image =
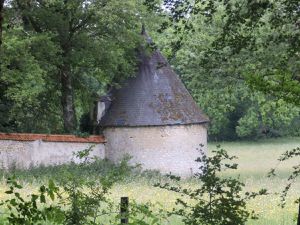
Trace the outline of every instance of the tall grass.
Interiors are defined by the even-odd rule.
[[[249,208],[255,210],[259,215],[260,219],[255,221],[249,221],[248,225],[290,225],[295,224],[294,218],[297,212],[297,205],[294,204],[294,200],[300,196],[300,180],[298,180],[292,188],[288,196],[286,207],[282,208],[279,206],[280,202],[279,194],[283,190],[287,177],[291,171],[292,166],[299,162],[299,159],[294,159],[289,162],[278,165],[277,159],[283,152],[294,148],[300,146],[300,138],[282,138],[278,139],[271,139],[252,142],[233,142],[209,143],[209,155],[216,145],[221,144],[222,148],[226,149],[230,155],[235,155],[239,157],[236,161],[239,165],[239,170],[232,172],[224,172],[223,176],[239,176],[246,184],[245,189],[248,191],[256,191],[262,188],[266,188],[272,194],[258,198],[249,202]],[[0,185],[0,200],[6,198],[4,191],[7,187],[5,182],[5,178],[13,174],[21,181],[25,188],[24,194],[33,192],[41,183],[45,183],[49,178],[57,182],[61,182],[71,173],[90,179],[97,179],[97,177],[106,175],[110,170],[114,169],[114,165],[109,162],[104,160],[93,163],[86,167],[81,168],[74,164],[56,166],[33,168],[26,171],[15,170],[10,172],[0,171],[1,178]],[[156,171],[144,171],[137,170],[127,175],[126,179],[118,182],[114,187],[111,192],[110,198],[118,202],[121,196],[127,196],[132,200],[142,203],[148,202],[157,203],[164,209],[169,210],[173,208],[177,197],[179,196],[162,189],[153,187],[153,184],[165,179]],[[181,180],[182,184],[191,187],[195,187],[199,184],[194,179]],[[267,178],[267,174],[273,167],[278,167],[279,177]],[[165,224],[182,224],[179,218],[173,217]]]

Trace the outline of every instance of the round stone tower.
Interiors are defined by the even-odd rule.
[[[145,53],[140,54],[140,63],[138,72],[136,77],[130,79],[119,89],[113,92],[111,105],[107,112],[101,121],[101,126],[104,127],[104,134],[107,140],[106,147],[106,157],[116,163],[126,155],[132,156],[131,163],[140,163],[144,169],[154,169],[166,173],[172,172],[174,174],[184,176],[189,176],[198,171],[200,165],[194,161],[200,156],[200,151],[206,151],[207,141],[207,124],[209,121],[208,117],[204,115],[183,84],[178,76],[171,68],[167,61],[157,49],[149,55]]]

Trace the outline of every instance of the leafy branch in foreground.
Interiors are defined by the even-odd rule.
[[[295,182],[298,177],[300,177],[300,163],[298,163],[298,164],[292,167],[292,171],[288,178],[287,179],[287,183],[284,189],[281,194],[281,206],[284,207],[286,203],[286,198],[289,191],[292,186]],[[287,161],[300,156],[300,147],[297,147],[297,148],[287,151],[281,155],[278,159],[279,162],[276,168],[271,169],[271,170],[268,175],[269,177],[278,175],[275,172],[280,163]],[[300,197],[294,202],[300,204]]]
[[[99,170],[99,175],[90,177],[77,172],[80,170],[85,171],[99,169],[92,167],[102,162],[94,157],[90,156],[93,146],[81,151],[76,153],[75,156],[80,159],[80,163],[75,167],[71,167],[75,170],[62,170],[60,176],[60,181],[58,181],[58,187],[50,178],[47,185],[41,185],[38,190],[31,194],[23,196],[24,188],[15,178],[8,178],[7,182],[9,189],[4,193],[8,195],[7,200],[0,201],[1,211],[3,208],[3,218],[5,222],[14,225],[51,224],[78,225],[118,224],[120,220],[119,210],[120,206],[117,202],[111,200],[110,191],[114,184],[122,180],[130,174],[135,167],[128,165],[129,158],[125,158],[118,164],[110,168],[108,172],[102,175]],[[160,225],[162,220],[167,220],[167,216],[165,215],[163,210],[159,209],[150,203],[140,204],[132,201],[129,206],[130,210],[127,216],[130,225]]]
[[[224,170],[236,170],[238,165],[229,161],[236,159],[236,156],[229,156],[227,152],[219,146],[217,146],[217,150],[213,151],[214,155],[209,157],[203,154],[196,160],[200,165],[199,170],[202,171],[197,173],[193,176],[199,181],[199,187],[195,188],[185,188],[179,185],[172,185],[168,183],[161,184],[161,183],[156,184],[155,186],[181,194],[181,198],[177,199],[176,204],[178,207],[173,209],[169,214],[175,214],[183,217],[183,223],[193,225],[199,224],[216,225],[237,225],[244,224],[249,219],[257,219],[256,212],[247,210],[247,201],[261,195],[267,195],[267,189],[262,189],[258,192],[242,192],[245,184],[237,178],[230,177],[226,177],[221,174]],[[179,181],[180,177],[170,175],[171,180]]]
[[[54,224],[60,224],[63,222],[64,218],[63,212],[60,207],[51,204],[45,199],[48,197],[53,201],[55,200],[55,196],[59,196],[58,192],[59,188],[50,179],[48,186],[42,185],[39,189],[38,194],[31,194],[26,198],[22,197],[19,191],[24,188],[14,178],[7,178],[7,183],[9,186],[9,190],[4,193],[10,196],[10,199],[1,202],[0,205],[5,205],[9,212],[7,218],[9,224],[16,225],[21,225],[41,224],[41,222],[51,221],[53,225]]]

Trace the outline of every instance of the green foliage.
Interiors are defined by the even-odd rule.
[[[25,201],[20,194],[14,191],[16,188],[21,189],[23,188],[14,180],[8,179],[8,184],[10,184],[10,190],[5,193],[8,194],[13,194],[14,197],[2,203],[4,205],[10,210],[10,217],[7,218],[10,223],[15,224],[31,224],[43,221],[51,221],[51,223],[60,224],[99,224],[99,220],[104,214],[111,213],[114,204],[108,200],[107,195],[109,194],[109,190],[116,181],[122,179],[127,172],[125,170],[130,168],[124,160],[121,164],[110,171],[106,175],[101,176],[96,179],[89,179],[85,176],[79,176],[75,171],[65,171],[65,174],[60,174],[61,178],[59,183],[61,187],[57,187],[52,180],[49,180],[48,188],[43,185],[39,188],[40,195],[32,194],[29,201]],[[91,161],[89,158],[89,154],[93,147],[92,145],[91,147],[78,153],[77,155],[82,161],[79,166],[79,170],[84,170],[90,167]],[[57,201],[56,206],[48,206],[46,200],[46,193],[53,202],[56,197]],[[40,208],[37,204],[38,198],[41,204]],[[14,211],[22,213],[14,214]]]
[[[286,198],[289,191],[292,186],[300,176],[300,164],[297,164],[292,166],[292,171],[288,178],[287,177],[287,182],[285,187],[281,195],[281,206],[284,207],[286,202]],[[280,163],[288,161],[292,159],[297,158],[300,156],[300,147],[298,147],[296,148],[285,152],[278,158],[279,164],[276,166],[278,167]],[[269,173],[269,177],[273,176],[277,176],[275,172],[277,168],[273,168]],[[299,203],[300,203],[300,197],[294,202]]]
[[[229,177],[223,177],[219,174],[225,170],[233,170],[237,169],[237,163],[230,163],[230,161],[236,158],[228,155],[226,151],[218,146],[217,150],[213,151],[214,155],[210,157],[203,155],[196,160],[200,165],[199,170],[202,171],[195,174],[195,178],[200,181],[200,187],[195,189],[181,187],[181,186],[168,183],[160,184],[155,185],[161,188],[181,194],[182,197],[177,199],[176,204],[179,206],[169,213],[183,216],[183,223],[193,225],[200,224],[215,225],[224,225],[245,224],[248,219],[256,219],[255,211],[249,212],[247,208],[247,201],[261,195],[267,194],[267,190],[263,189],[256,193],[243,192],[244,183],[235,178]],[[169,176],[173,180],[180,180],[180,178],[172,175]]]
[[[1,58],[0,69],[0,82],[3,88],[0,100],[2,105],[8,105],[2,110],[0,110],[1,113],[5,113],[9,116],[1,117],[8,123],[15,123],[15,131],[36,132],[38,131],[48,133],[51,129],[57,132],[61,131],[57,127],[60,123],[60,117],[48,109],[59,110],[58,106],[45,100],[52,98],[54,102],[57,99],[54,94],[55,93],[54,84],[50,82],[47,73],[56,71],[51,64],[55,56],[57,50],[51,41],[51,37],[47,34],[34,34],[24,33],[23,27],[15,26],[13,29],[5,30],[4,34],[5,38],[0,53]]]
[[[242,68],[247,68],[239,75],[245,76],[247,82],[252,88],[274,96],[283,99],[288,102],[299,104],[299,66],[298,53],[300,48],[299,41],[299,22],[300,14],[298,10],[300,2],[287,0],[272,1],[268,0],[259,1],[235,0],[224,1],[204,0],[188,1],[166,0],[164,2],[170,13],[166,13],[169,21],[163,28],[172,27],[175,39],[181,44],[177,46],[176,51],[182,45],[184,38],[199,33],[197,25],[193,20],[200,17],[202,22],[208,27],[212,27],[211,31],[215,31],[216,19],[218,27],[217,32],[211,35],[212,42],[207,51],[202,56],[206,57],[209,64],[214,65],[214,61],[211,60],[211,56],[218,57],[218,63],[228,63],[228,67],[234,58],[240,59],[244,52],[247,56],[242,61]],[[152,8],[158,4],[155,0],[146,0],[148,6]],[[240,70],[237,66],[235,72]]]
[[[54,224],[60,224],[63,222],[64,216],[61,208],[52,204],[49,206],[45,196],[47,196],[53,201],[58,193],[59,189],[53,182],[52,180],[49,180],[49,183],[47,187],[43,185],[39,188],[39,194],[32,194],[26,198],[22,197],[18,191],[24,188],[13,178],[8,178],[7,183],[9,186],[9,190],[4,193],[11,196],[11,198],[0,203],[8,209],[9,213],[7,217],[9,224],[17,225],[21,225],[42,224],[42,222],[50,221]]]
[[[294,59],[289,58],[288,45],[269,40],[277,31],[267,19],[268,15],[264,17],[266,21],[250,33],[234,21],[231,28],[229,23],[227,23],[235,10],[244,14],[244,10],[255,10],[246,8],[249,3],[245,1],[244,5],[238,1],[237,6],[242,8],[235,8],[233,1],[224,2],[210,1],[195,1],[195,5],[186,0],[195,11],[188,17],[183,17],[176,23],[179,27],[185,20],[193,28],[178,28],[171,25],[164,32],[159,42],[187,87],[199,105],[211,120],[209,132],[211,138],[219,140],[231,140],[241,138],[273,137],[298,134],[289,128],[299,116],[299,108],[291,103],[289,95],[279,96],[282,88],[286,90],[292,86],[284,83],[296,78],[299,65]],[[222,38],[224,34],[251,37],[255,42],[240,44],[238,39],[230,41]],[[175,5],[175,1],[165,1],[173,4],[173,14],[184,13],[188,6]],[[177,41],[178,37],[182,37],[179,47],[174,53],[172,43]],[[272,84],[277,90],[275,94],[267,88]],[[212,14],[208,17],[202,13],[206,10],[212,10]],[[241,28],[235,33],[227,33],[227,31],[236,28]],[[300,87],[295,80],[293,87]],[[262,88],[257,88],[259,83]],[[173,15],[169,16],[174,19]]]
[[[56,133],[73,132],[77,129],[76,122],[83,115],[88,118],[94,102],[111,87],[119,87],[123,81],[134,74],[136,69],[136,49],[141,43],[140,30],[141,24],[146,22],[151,34],[159,39],[158,46],[162,46],[187,87],[200,106],[211,119],[210,137],[218,140],[272,136],[295,135],[299,134],[299,123],[295,123],[299,118],[299,109],[291,104],[299,102],[299,62],[297,52],[299,40],[297,6],[297,2],[284,0],[252,2],[246,1],[202,1],[152,0],[138,1],[94,0],[86,4],[84,0],[76,2],[47,1],[41,4],[34,0],[25,5],[23,1],[13,0],[4,9],[3,42],[0,53],[1,60],[0,67],[0,130],[6,131]],[[69,89],[64,86],[61,80],[62,74],[69,74]],[[68,117],[73,126],[66,130],[65,123]],[[287,129],[293,123],[298,125],[297,129]],[[152,30],[163,32],[160,36]],[[63,99],[71,99],[68,104]],[[281,15],[291,15],[286,18]]]
[[[160,225],[167,221],[168,221],[168,216],[165,210],[161,209],[158,204],[147,203],[143,204],[139,204],[134,201],[130,203],[129,213],[128,217],[129,223],[127,224],[134,225]]]
[[[0,53],[0,82],[1,86],[0,109],[0,114],[4,116],[0,128],[3,131],[33,132],[54,133],[72,132],[76,130],[76,118],[90,111],[95,101],[111,87],[119,86],[127,78],[134,75],[136,68],[136,49],[142,41],[140,31],[142,22],[153,15],[145,12],[145,8],[140,1],[95,0],[87,2],[83,0],[74,2],[60,0],[40,2],[35,0],[26,2],[14,0],[5,6],[3,33],[3,42]],[[73,125],[66,130],[66,120],[70,120]],[[68,77],[68,84],[61,78]]]
[[[295,184],[295,183],[300,176],[300,164],[295,164],[297,165],[292,166],[292,171],[288,178],[285,186],[280,196],[281,200],[281,207],[284,208],[286,204],[286,201],[288,193],[290,190],[293,184]],[[283,162],[285,162],[295,158],[299,158],[300,154],[300,147],[297,147],[297,148],[287,151],[280,156],[278,160],[279,162],[279,164]],[[299,205],[298,218],[298,224],[300,220],[300,196],[295,200],[295,204]],[[272,168],[268,175],[269,177],[276,176],[276,168]],[[278,164],[277,167],[279,166]]]
[[[67,197],[61,200],[59,204],[66,207],[65,214],[65,220],[64,224],[98,224],[97,219],[99,219],[101,214],[100,213],[104,214],[109,213],[111,209],[113,204],[109,202],[106,196],[110,187],[111,187],[111,183],[105,182],[104,180],[100,181],[92,181],[86,182],[84,179],[72,178],[63,185],[63,192]],[[100,211],[100,207],[102,208]]]
[[[100,222],[96,220],[103,214],[109,214],[113,207],[113,203],[108,200],[107,195],[109,194],[109,190],[117,179],[122,179],[122,173],[116,174],[111,172],[106,175],[95,180],[90,180],[85,177],[80,177],[73,173],[69,173],[65,174],[66,180],[63,181],[62,186],[63,191],[60,195],[68,196],[60,199],[59,205],[66,207],[65,212],[64,210],[65,218],[64,224],[80,225],[83,224],[97,224]],[[82,167],[88,167],[91,162],[89,158],[89,155],[93,148],[91,145],[89,148],[79,152],[75,155],[80,159],[83,160],[79,166]]]
[[[115,174],[117,180],[119,176],[123,176],[127,178],[126,181],[130,180],[137,176],[139,172],[135,172],[135,170],[130,173],[133,168],[127,164],[127,159],[125,159],[118,164],[115,164],[108,160],[104,160],[96,159],[90,156],[86,157],[85,156],[80,160],[81,164],[77,164],[73,162],[69,164],[43,166],[43,165],[36,167],[29,168],[28,170],[24,170],[12,168],[8,171],[4,170],[0,170],[0,175],[5,178],[10,177],[13,173],[21,181],[35,182],[40,181],[43,183],[52,180],[60,185],[67,182],[71,175],[75,177],[83,177],[89,180],[97,180],[101,177],[106,177],[111,175],[109,174]],[[85,150],[76,155],[85,155]],[[119,178],[118,182],[125,182],[125,180]]]
[[[74,225],[89,224],[93,225],[100,224],[117,224],[120,220],[119,210],[120,204],[112,201],[110,198],[110,190],[116,182],[120,182],[130,175],[135,167],[128,165],[129,158],[124,158],[118,165],[114,165],[89,156],[93,146],[75,154],[82,162],[78,165],[66,165],[61,168],[49,167],[42,171],[41,168],[33,169],[29,172],[30,176],[34,176],[40,178],[45,176],[44,180],[48,180],[48,186],[41,185],[37,194],[33,194],[23,197],[20,193],[24,188],[14,179],[8,178],[7,181],[9,188],[5,193],[11,197],[7,200],[1,202],[1,206],[6,208],[7,213],[4,213],[5,220],[12,224],[19,225],[28,224],[67,224]],[[129,224],[136,225],[158,225],[167,218],[163,210],[152,210],[157,206],[151,203],[139,204],[133,201],[129,205]],[[19,176],[29,171],[16,171],[9,171]],[[52,181],[52,177],[57,182],[58,186]],[[47,176],[47,171],[52,176]]]

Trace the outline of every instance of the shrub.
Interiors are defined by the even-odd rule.
[[[61,224],[63,220],[64,216],[62,211],[61,211],[60,207],[52,205],[46,205],[46,196],[50,197],[53,202],[59,190],[50,179],[48,186],[42,185],[39,189],[38,194],[32,194],[25,199],[21,195],[18,191],[24,188],[13,178],[8,178],[7,183],[9,186],[9,190],[5,192],[7,194],[11,196],[11,198],[7,200],[0,203],[0,205],[5,205],[9,212],[7,218],[9,224],[16,225],[22,225],[41,224],[41,222],[51,221],[53,225],[54,224]],[[42,204],[42,207],[37,206]]]
[[[257,193],[243,192],[244,183],[237,178],[227,177],[222,177],[220,172],[230,169],[237,169],[238,164],[232,163],[229,162],[237,157],[227,155],[226,151],[218,146],[216,151],[213,151],[214,155],[209,157],[203,154],[196,161],[200,163],[200,172],[195,174],[194,176],[199,182],[200,187],[195,189],[189,188],[184,188],[179,185],[171,184],[168,182],[163,184],[159,183],[154,186],[158,187],[181,194],[181,198],[177,199],[176,204],[178,207],[173,209],[170,213],[181,216],[185,224],[194,225],[237,225],[244,224],[250,218],[255,219],[257,217],[254,211],[248,212],[247,207],[247,200],[254,198],[258,195],[268,194],[264,188]],[[169,175],[170,180],[180,181],[180,177]]]
[[[90,158],[89,154],[92,150],[92,147],[75,154],[82,162],[78,165],[72,164],[46,168],[43,167],[30,170],[36,172],[35,176],[42,175],[50,169],[50,174],[45,176],[49,181],[47,186],[41,185],[37,194],[33,194],[23,197],[19,192],[24,188],[13,178],[8,177],[7,182],[9,186],[9,190],[5,192],[10,198],[0,203],[8,212],[5,219],[9,224],[16,225],[43,224],[47,223],[54,224],[77,225],[118,224],[120,219],[119,211],[120,205],[111,201],[108,197],[111,189],[115,183],[121,181],[130,174],[135,167],[128,165],[129,158],[125,158],[117,165],[112,165],[108,162],[94,158]],[[143,204],[138,204],[134,201],[129,204],[130,210],[128,217],[131,225],[159,225],[165,217],[161,210],[157,212],[152,211],[153,205],[149,203]],[[57,180],[60,176],[59,188],[49,177],[54,176]],[[26,175],[29,172],[24,172],[17,170],[12,172]]]
[[[287,182],[281,194],[281,205],[282,209],[284,206],[285,208],[287,195],[290,190],[292,186],[300,176],[300,163],[297,164],[293,166],[292,167],[292,171],[288,178],[287,177]],[[299,158],[300,156],[300,147],[298,147],[296,148],[285,152],[279,157],[278,161],[279,161],[278,167],[281,162],[285,162],[290,160],[294,158]],[[295,204],[298,204],[298,220],[297,224],[300,224],[300,196],[299,198],[295,200]],[[269,177],[274,176],[276,176],[276,168],[272,168],[268,175]]]

